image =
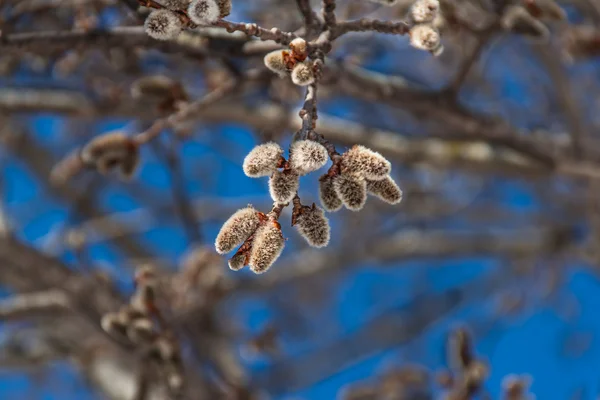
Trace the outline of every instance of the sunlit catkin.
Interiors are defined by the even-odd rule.
[[[193,0],[190,4],[188,8],[188,15],[191,20],[196,24],[201,25],[210,24],[217,21],[220,17],[221,12],[218,4],[216,0]]]
[[[287,76],[288,72],[286,61],[286,56],[289,56],[289,52],[286,50],[276,50],[268,53],[264,58],[264,63],[267,68],[272,71],[276,73],[280,76]]]
[[[255,147],[245,158],[243,162],[243,170],[246,175],[253,178],[266,176],[270,176],[277,168],[278,163],[283,153],[283,149],[275,142],[269,142]]]
[[[439,13],[440,5],[438,0],[418,0],[410,7],[410,17],[415,23],[419,24],[433,21]]]
[[[303,62],[296,64],[291,73],[291,78],[293,83],[299,86],[307,86],[315,82],[315,77],[313,69],[313,64],[310,62]]]
[[[333,178],[328,175],[322,175],[319,180],[319,195],[321,203],[325,210],[332,212],[337,211],[342,208],[343,204],[334,187]]]
[[[441,43],[439,32],[432,26],[425,24],[420,24],[412,27],[409,32],[410,38],[410,44],[417,49],[428,51],[437,56],[441,54],[443,50]]]
[[[336,193],[339,197],[345,207],[353,211],[358,211],[362,209],[366,203],[367,195],[366,184],[365,180],[361,180],[343,175],[337,175],[332,182]]]
[[[358,178],[364,178],[372,180],[379,180],[385,178],[391,171],[391,164],[384,156],[361,145],[356,145],[343,154],[341,166],[343,175],[346,175]]]
[[[290,170],[286,171],[275,171],[269,181],[269,192],[273,200],[278,203],[283,204],[289,203],[295,196],[299,187],[299,175],[293,171]]]
[[[220,18],[223,18],[227,16],[231,13],[232,4],[231,0],[217,0],[218,5],[220,14]]]
[[[325,215],[323,209],[320,208],[313,205],[313,207],[305,207],[297,218],[295,226],[299,234],[304,237],[308,244],[313,247],[320,248],[327,246],[330,239],[330,227],[328,218]]]
[[[301,175],[304,175],[315,171],[325,166],[328,160],[328,153],[324,146],[312,140],[298,140],[291,145],[289,161],[292,169]]]
[[[269,221],[257,230],[255,238],[253,242],[252,249],[249,260],[249,266],[252,271],[258,274],[266,272],[273,263],[278,259],[282,252],[285,244],[285,241],[278,223],[275,221]]]
[[[390,176],[386,176],[384,179],[376,181],[367,180],[367,190],[369,194],[373,195],[386,202],[390,204],[397,204],[401,202],[402,198],[402,191],[396,183]]]
[[[216,251],[220,254],[228,253],[243,242],[255,231],[259,224],[259,217],[256,211],[253,207],[249,206],[239,210],[235,213],[225,222],[217,236],[215,243]]]
[[[177,14],[169,10],[162,9],[152,11],[147,17],[144,25],[146,33],[151,37],[158,40],[170,40],[176,38],[181,33],[182,27],[182,23]]]

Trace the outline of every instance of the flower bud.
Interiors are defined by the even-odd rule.
[[[220,18],[223,18],[227,16],[231,13],[232,4],[231,0],[217,0],[218,5],[220,13]]]
[[[278,163],[283,154],[283,150],[276,142],[269,142],[255,147],[245,158],[243,164],[243,170],[246,175],[254,178],[258,177],[269,176],[277,170]]]
[[[249,206],[239,210],[235,213],[225,222],[216,238],[215,247],[219,254],[224,254],[229,252],[242,243],[255,231],[259,224],[259,217],[256,211],[253,207]]]
[[[138,147],[133,140],[120,131],[114,131],[98,136],[93,139],[81,150],[80,157],[85,165],[96,168],[101,174],[106,174],[117,166],[124,178],[130,178],[135,172],[139,164],[139,151]]]
[[[304,207],[298,217],[297,217],[295,226],[299,234],[307,241],[310,246],[318,248],[324,247],[328,245],[330,238],[330,227],[328,218],[324,214],[324,210],[314,205],[311,207]]]
[[[302,60],[306,58],[307,54],[307,44],[305,40],[301,38],[296,38],[290,42],[290,48],[295,56],[300,59]]]
[[[333,182],[333,178],[326,174],[320,177],[319,182],[319,195],[321,203],[325,210],[331,212],[338,211],[343,205],[342,201],[337,194],[334,187]]]
[[[353,211],[359,211],[364,207],[367,198],[366,183],[364,180],[357,180],[345,175],[338,175],[333,180],[333,185],[337,195],[338,195],[345,207]]]
[[[291,168],[300,175],[304,175],[322,168],[328,162],[328,154],[326,148],[317,142],[312,140],[298,140],[293,143],[290,148],[290,155],[289,160]]]
[[[257,230],[255,238],[252,245],[252,249],[249,260],[249,265],[252,271],[258,274],[266,272],[269,268],[279,257],[283,250],[285,243],[279,224],[275,221],[269,221]]]
[[[390,204],[397,204],[401,202],[402,198],[402,192],[400,188],[390,176],[386,176],[384,179],[376,181],[367,180],[367,190],[369,194],[373,195],[386,202]]]
[[[176,14],[169,10],[163,9],[152,11],[147,17],[144,24],[146,33],[151,37],[158,40],[168,40],[176,38],[180,33],[182,29],[182,23],[177,14]]]
[[[228,261],[228,265],[231,270],[236,271],[237,271],[243,268],[246,264],[246,258],[247,258],[245,253],[239,253],[235,255]]]
[[[188,16],[195,24],[200,25],[205,25],[213,23],[217,21],[220,17],[220,11],[219,6],[216,0],[193,0],[190,4],[188,8]]]
[[[438,0],[418,0],[410,7],[410,17],[412,21],[418,24],[431,22],[435,19],[438,14],[440,9],[440,5]]]
[[[380,154],[360,145],[355,145],[345,153],[343,155],[341,164],[342,174],[358,178],[364,178],[372,180],[379,180],[385,178],[391,171],[391,163],[384,157]]]
[[[289,54],[289,52],[285,50],[276,50],[268,53],[264,58],[264,63],[267,68],[272,71],[276,73],[282,77],[288,75],[288,70],[286,60],[286,58]]]
[[[516,6],[511,6],[506,9],[500,23],[505,30],[516,34],[544,40],[548,39],[550,34],[548,28],[538,20],[530,15],[524,7],[515,5]]]
[[[269,181],[269,191],[272,199],[276,202],[282,204],[288,203],[293,199],[297,192],[299,187],[299,175],[295,172],[291,170],[287,171],[277,171],[274,172]]]
[[[293,83],[299,86],[307,86],[315,82],[315,77],[313,69],[313,64],[310,62],[302,62],[296,64],[293,69],[291,73],[291,78]]]
[[[441,54],[443,50],[443,46],[441,44],[440,35],[438,31],[430,25],[420,24],[412,27],[409,32],[410,38],[410,44],[417,49],[429,51],[436,56]]]

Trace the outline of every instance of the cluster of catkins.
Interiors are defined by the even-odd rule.
[[[437,27],[440,23],[441,16],[439,0],[418,0],[410,7],[408,16],[409,22],[412,25],[409,32],[410,40],[411,45],[418,49],[428,51],[435,56],[439,56],[443,51],[440,33]]]
[[[165,8],[152,11],[147,17],[144,24],[146,32],[148,35],[158,40],[171,40],[176,38],[181,32],[185,26],[186,14],[191,22],[197,25],[209,25],[229,15],[231,11],[231,0],[158,0],[156,1]]]
[[[270,70],[282,77],[290,76],[293,83],[300,86],[307,86],[315,82],[314,63],[307,59],[307,50],[308,46],[306,41],[301,38],[296,38],[289,45],[290,50],[276,50],[269,53],[264,57],[264,63]]]
[[[156,322],[160,315],[156,303],[156,295],[158,279],[151,267],[143,267],[136,271],[136,290],[129,303],[123,306],[116,312],[111,312],[104,315],[101,320],[101,326],[108,334],[120,341],[131,345],[138,349],[150,360],[154,362],[159,366],[169,388],[173,392],[179,392],[183,385],[183,364],[178,346],[173,337],[162,329]]]
[[[320,169],[326,165],[330,155],[326,148],[316,140],[304,139],[294,141],[290,147],[288,161],[283,156],[284,151],[277,143],[271,142],[257,146],[244,158],[243,169],[248,177],[269,177],[269,192],[275,204],[275,209],[293,203],[292,224],[309,245],[319,248],[327,246],[330,239],[330,226],[323,209],[313,204],[309,206],[302,205],[297,195],[300,177]],[[402,191],[390,176],[391,163],[380,154],[360,145],[356,145],[343,154],[334,155],[334,163],[327,173],[320,178],[320,197],[323,208],[328,211],[337,211],[343,206],[354,211],[360,210],[366,204],[367,194],[371,194],[391,204],[398,204],[402,198]],[[237,252],[229,261],[230,269],[238,270],[247,265],[256,273],[263,273],[275,262],[282,252],[285,242],[278,219],[279,214],[274,212],[264,214],[249,206],[238,211],[227,220],[217,236],[215,244],[217,252],[225,254],[240,246]]]

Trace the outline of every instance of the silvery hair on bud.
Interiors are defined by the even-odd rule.
[[[315,207],[304,208],[298,217],[295,226],[297,230],[304,238],[311,247],[321,248],[327,246],[330,240],[330,227],[328,218],[324,214],[323,208]]]
[[[161,10],[153,10],[147,17],[144,24],[146,33],[151,37],[158,40],[170,40],[176,38],[180,33],[182,29],[182,23],[178,16],[170,10],[163,9]]]
[[[343,204],[342,201],[337,194],[335,190],[333,182],[333,178],[328,175],[322,175],[319,180],[319,195],[321,203],[325,210],[332,212],[337,211],[342,208]]]
[[[274,221],[269,221],[257,230],[253,243],[249,261],[249,265],[252,271],[258,274],[266,272],[273,263],[278,259],[282,252],[285,244],[285,240],[280,229]]]
[[[342,167],[342,173],[353,177],[370,179],[371,180],[377,180],[385,178],[391,171],[391,164],[387,159],[377,152],[371,150],[361,145],[356,145],[343,154],[341,165]]]
[[[293,83],[299,86],[307,86],[315,82],[315,78],[313,68],[313,64],[310,62],[302,62],[296,64],[291,73],[291,78]]]
[[[224,254],[230,252],[237,246],[241,244],[255,231],[259,224],[259,218],[256,210],[252,207],[249,206],[239,210],[230,217],[223,225],[215,241],[215,245],[216,251],[220,254]]]
[[[192,0],[188,8],[188,15],[191,20],[196,24],[201,25],[210,24],[217,21],[220,17],[221,12],[220,11],[219,6],[216,0]]]
[[[401,202],[402,198],[402,191],[396,183],[391,177],[387,176],[387,177],[381,180],[375,181],[367,180],[367,189],[368,193],[373,195],[386,202],[393,205]]]
[[[281,204],[285,204],[291,201],[296,194],[299,187],[299,176],[296,172],[289,170],[291,171],[275,171],[269,181],[269,193],[274,201]]]
[[[245,158],[243,162],[243,171],[247,176],[256,178],[257,177],[270,176],[277,169],[277,165],[283,153],[283,149],[275,142],[269,142],[255,147]]]
[[[343,175],[337,175],[332,182],[336,193],[339,197],[346,208],[353,211],[358,211],[362,209],[366,202],[367,196],[366,183],[364,179],[359,180]]]
[[[293,143],[290,148],[290,154],[289,161],[292,169],[301,175],[305,175],[321,168],[328,162],[328,154],[326,148],[316,141],[310,140],[298,140]]]
[[[432,26],[425,24],[420,24],[412,27],[409,32],[410,38],[410,44],[416,49],[428,51],[437,56],[441,54],[443,50],[439,32]]]
[[[296,38],[290,42],[289,46],[293,51],[295,53],[299,55],[306,55],[307,49],[307,44],[305,40],[301,38]]]
[[[410,17],[414,22],[418,24],[430,22],[434,22],[433,21],[439,13],[440,5],[438,0],[418,0],[410,7]]]
[[[265,55],[264,59],[264,63],[267,68],[282,77],[287,75],[288,71],[287,66],[285,60],[285,56],[290,53],[285,50],[275,50]]]

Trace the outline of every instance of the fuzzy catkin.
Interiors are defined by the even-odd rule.
[[[190,4],[188,8],[188,15],[191,20],[196,24],[201,25],[210,24],[217,21],[220,17],[221,12],[218,4],[216,0],[193,0]]]
[[[293,143],[290,148],[290,154],[289,161],[292,169],[301,175],[305,175],[324,167],[328,160],[328,153],[324,146],[312,140],[298,140]]]
[[[220,18],[223,18],[227,16],[231,13],[232,4],[231,0],[217,0],[218,5],[220,13]]]
[[[157,1],[168,9],[174,11],[179,10],[185,10],[189,5],[191,1],[192,0],[159,0],[161,1]]]
[[[255,147],[245,158],[243,162],[243,170],[246,175],[254,178],[258,177],[269,176],[276,171],[278,162],[283,154],[283,150],[276,142],[269,142]]]
[[[269,192],[273,200],[278,203],[283,204],[289,203],[295,196],[299,187],[299,176],[296,172],[289,170],[291,171],[275,171],[269,181]]]
[[[273,263],[278,259],[282,252],[285,244],[285,240],[279,227],[275,221],[268,221],[266,224],[261,226],[257,231],[253,243],[249,261],[249,266],[253,272],[260,274],[266,272]]]
[[[441,49],[442,49],[439,32],[432,26],[425,24],[420,24],[412,27],[409,32],[410,38],[410,44],[415,48],[422,50],[429,51],[437,55],[441,54]]]
[[[386,202],[393,205],[400,203],[402,199],[402,191],[396,183],[391,177],[387,176],[386,178],[377,181],[373,181],[367,180],[367,190],[369,194],[373,195]]]
[[[220,254],[224,254],[230,252],[237,246],[241,244],[255,231],[258,226],[260,221],[256,210],[252,207],[249,206],[239,210],[230,217],[223,225],[215,241],[215,245],[216,251]]]
[[[410,17],[414,22],[419,24],[424,23],[431,22],[435,19],[439,12],[440,5],[438,0],[418,0],[410,7]]]
[[[364,178],[372,180],[377,180],[385,178],[391,171],[391,164],[384,156],[361,145],[356,145],[343,154],[341,164],[342,174],[357,178]]]
[[[229,268],[234,271],[237,271],[243,268],[246,264],[246,254],[244,253],[235,254],[235,255],[229,259],[228,264]]]
[[[176,38],[181,32],[183,26],[181,21],[176,14],[169,10],[162,9],[152,11],[147,17],[144,24],[146,33],[151,37],[158,40],[170,40]]]
[[[315,82],[315,77],[313,69],[313,66],[311,62],[304,62],[296,64],[291,73],[291,78],[293,83],[299,86],[306,86],[310,85]]]
[[[333,180],[333,185],[336,193],[339,197],[346,208],[353,211],[358,211],[362,209],[366,203],[367,195],[366,184],[365,180],[359,180],[343,175],[338,175]]]
[[[296,38],[290,42],[289,46],[296,55],[301,56],[306,56],[307,50],[307,42],[302,38]]]
[[[80,157],[85,165],[96,168],[100,173],[107,174],[111,170],[118,167],[123,178],[130,179],[136,171],[140,161],[139,149],[132,140],[121,131],[114,131],[96,137],[83,147],[80,153]]]
[[[275,50],[265,55],[264,59],[264,63],[267,68],[282,77],[287,75],[288,73],[287,65],[285,61],[287,55],[289,55],[289,52],[285,50]]]
[[[320,248],[327,246],[330,240],[330,227],[328,218],[325,215],[323,209],[316,207],[312,207],[308,208],[305,208],[297,218],[295,226],[300,235],[304,237],[308,244],[313,247]]]
[[[322,175],[319,180],[319,195],[321,203],[325,210],[332,212],[337,211],[341,209],[343,205],[342,201],[337,194],[333,184],[333,178],[327,175]]]

